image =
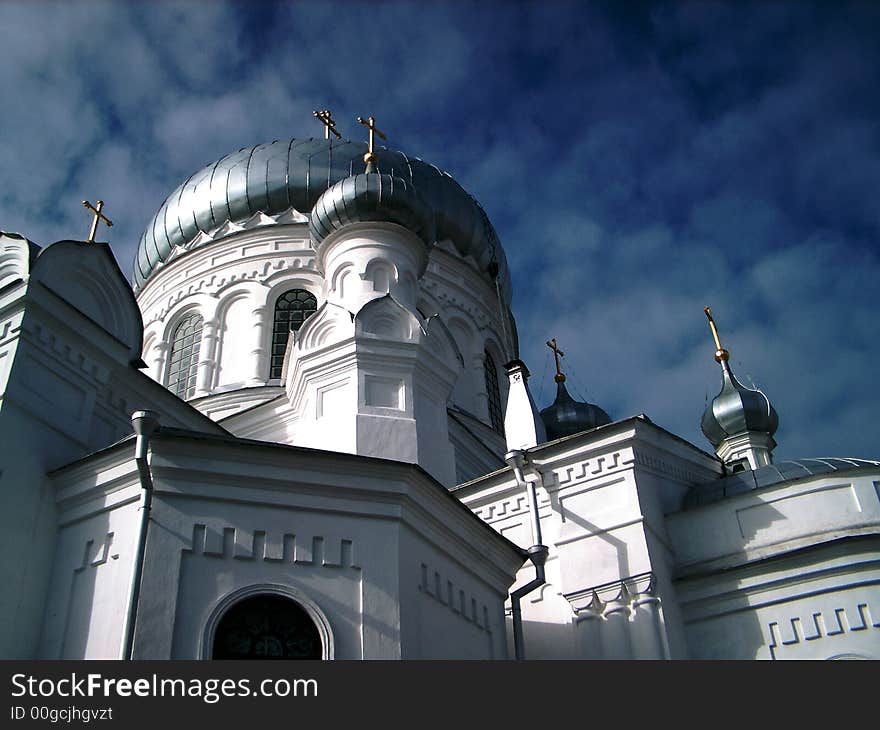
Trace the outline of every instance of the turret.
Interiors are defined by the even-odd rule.
[[[296,444],[417,463],[447,486],[455,482],[454,457],[448,435],[446,404],[462,364],[455,342],[437,317],[426,319],[416,307],[418,283],[426,269],[430,249],[435,239],[434,213],[413,184],[395,175],[377,172],[378,156],[372,146],[373,121],[370,117],[371,145],[364,158],[366,170],[338,181],[319,197],[310,214],[310,235],[318,269],[323,277],[322,305],[295,335],[285,367],[284,386],[297,415]]]
[[[708,318],[716,347],[715,358],[722,370],[722,389],[707,407],[702,418],[701,427],[704,434],[711,443],[720,459],[733,471],[740,471],[747,468],[756,469],[772,462],[772,452],[776,445],[773,436],[778,427],[778,415],[765,394],[757,389],[749,389],[739,382],[733,373],[729,363],[729,352],[721,346],[716,326],[709,307],[705,307],[704,311]]]
[[[541,411],[540,415],[545,427],[548,440],[553,440],[585,431],[610,423],[612,418],[598,405],[575,400],[569,393],[565,386],[566,376],[561,370],[560,359],[565,354],[558,348],[555,337],[546,343],[554,353],[556,368],[554,379],[557,385],[557,394],[554,403]]]

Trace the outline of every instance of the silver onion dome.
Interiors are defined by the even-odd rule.
[[[540,412],[541,418],[545,426],[548,440],[553,440],[601,426],[613,422],[608,414],[597,405],[578,401],[572,398],[564,384],[564,380],[557,380],[557,394],[554,403]]]
[[[778,415],[766,395],[758,390],[749,389],[738,381],[730,368],[727,357],[717,358],[722,368],[722,387],[720,392],[707,407],[702,417],[701,428],[704,434],[714,447],[718,447],[725,439],[738,434],[749,432],[764,432],[772,436],[778,428],[779,422]]]
[[[361,173],[341,180],[326,190],[317,200],[310,215],[310,233],[313,247],[317,249],[322,241],[333,232],[351,223],[373,221],[392,222],[400,225],[415,233],[429,249],[435,242],[436,230],[434,213],[414,186],[395,174]]]
[[[208,237],[227,222],[244,222],[259,212],[269,216],[279,215],[291,209],[308,216],[318,199],[329,187],[361,170],[367,145],[363,142],[316,139],[288,139],[242,149],[208,165],[191,176],[165,200],[141,237],[133,265],[133,285],[140,289],[153,273],[177,251],[212,243]],[[461,255],[472,257],[481,271],[491,280],[498,276],[505,303],[510,303],[511,282],[507,262],[494,228],[480,205],[447,173],[428,163],[395,150],[381,148],[376,172],[401,179],[417,191],[433,214],[437,240],[450,240]]]

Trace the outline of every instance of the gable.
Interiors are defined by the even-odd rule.
[[[141,314],[132,291],[107,244],[67,240],[54,243],[40,251],[32,268],[31,279],[39,282],[127,347],[130,361],[137,367],[144,367],[140,358],[143,336],[143,324]]]

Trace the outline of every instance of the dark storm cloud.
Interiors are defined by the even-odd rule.
[[[711,302],[738,375],[764,388],[781,414],[778,456],[847,455],[877,457],[875,364],[880,354],[875,317],[879,222],[880,150],[878,79],[880,10],[874,3],[434,3],[6,2],[0,3],[1,68],[0,228],[19,231],[42,243],[86,232],[80,199],[102,196],[115,223],[111,238],[123,268],[128,269],[140,233],[165,196],[195,169],[241,146],[288,136],[318,135],[311,110],[329,105],[347,136],[359,137],[355,115],[374,114],[394,145],[450,171],[488,209],[512,265],[522,353],[545,404],[551,394],[548,337],[561,340],[572,386],[618,418],[645,411],[658,423],[705,447],[698,425],[705,399],[718,391],[719,375],[701,306]]]

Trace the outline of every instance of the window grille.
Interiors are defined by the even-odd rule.
[[[195,392],[199,353],[203,326],[203,318],[198,314],[191,314],[183,319],[176,328],[172,340],[168,372],[167,385],[168,389],[183,399],[189,399]]]
[[[314,295],[304,289],[295,289],[286,292],[279,297],[275,307],[272,342],[270,375],[270,379],[280,379],[282,375],[283,361],[289,337],[291,331],[297,331],[306,319],[317,310],[317,301]]]

